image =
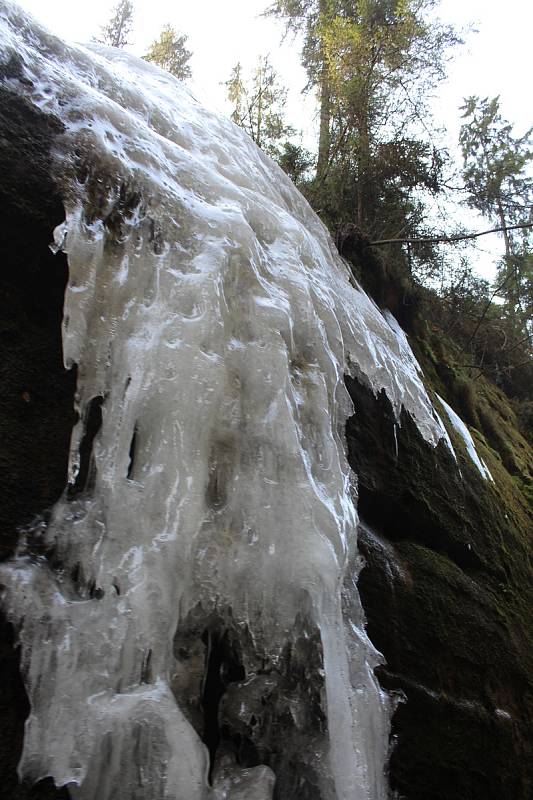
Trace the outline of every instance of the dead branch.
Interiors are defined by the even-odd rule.
[[[479,232],[464,234],[460,234],[453,236],[419,237],[421,238],[395,238],[378,240],[369,242],[369,246],[374,246],[397,243],[402,244],[433,244],[440,243],[453,244],[461,241],[474,239],[488,234],[504,232],[521,229],[533,228],[533,222],[507,226],[502,226]]]

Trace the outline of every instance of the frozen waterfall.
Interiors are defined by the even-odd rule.
[[[65,45],[7,1],[0,0],[1,64],[15,59],[21,70],[3,84],[43,112],[58,117],[64,128],[55,140],[55,176],[66,210],[65,223],[54,232],[54,247],[67,253],[69,268],[63,327],[64,364],[77,364],[77,422],[72,435],[68,488],[53,510],[50,522],[32,535],[40,540],[39,554],[22,544],[17,559],[1,567],[5,606],[20,635],[24,679],[31,704],[19,773],[30,780],[50,776],[81,800],[262,800],[310,797],[322,800],[385,800],[390,707],[372,672],[381,659],[367,638],[357,590],[356,483],[345,457],[344,425],[353,410],[343,380],[347,372],[389,397],[398,417],[403,405],[432,446],[446,433],[424,389],[408,343],[355,284],[319,219],[280,169],[235,125],[201,107],[184,87],[158,68],[116,50]]]

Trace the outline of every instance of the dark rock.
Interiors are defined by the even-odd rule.
[[[227,765],[238,765],[239,770],[266,765],[275,773],[274,800],[318,800],[322,796],[315,761],[326,731],[325,698],[322,645],[319,630],[307,615],[297,618],[279,658],[275,664],[258,651],[248,631],[234,624],[231,613],[206,615],[199,605],[180,626],[173,641],[177,667],[172,682],[172,689],[180,706],[210,752],[210,778],[215,784]]]
[[[533,753],[532,577],[529,554],[532,518],[502,465],[489,463],[495,474],[495,484],[483,480],[462,449],[460,441],[455,441],[461,474],[444,443],[433,449],[422,440],[411,418],[403,412],[395,443],[394,421],[389,401],[382,393],[378,398],[356,381],[346,379],[356,412],[347,424],[349,459],[359,479],[360,548],[367,562],[358,584],[368,621],[368,634],[388,663],[378,672],[383,687],[405,695],[392,721],[396,744],[390,763],[391,785],[401,799],[421,800],[526,800],[531,797]]]
[[[0,364],[0,474],[2,502],[0,506],[0,559],[10,558],[16,547],[21,527],[28,525],[55,502],[65,487],[68,450],[73,417],[74,374],[64,370],[62,362],[61,328],[63,297],[68,273],[66,259],[62,254],[54,256],[48,247],[54,227],[64,220],[64,210],[51,176],[50,153],[53,139],[61,133],[62,127],[58,120],[41,113],[8,89],[0,87],[0,260],[1,267]],[[10,800],[66,800],[68,792],[55,789],[51,780],[42,781],[34,787],[19,784],[16,767],[21,752],[24,721],[30,710],[19,671],[19,658],[12,629],[4,618],[0,625],[0,795]],[[20,65],[9,62],[0,76],[10,79],[21,79]]]

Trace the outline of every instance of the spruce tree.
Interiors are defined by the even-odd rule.
[[[155,64],[173,75],[180,80],[184,81],[191,77],[191,69],[188,63],[193,53],[187,49],[186,44],[189,37],[180,34],[170,25],[166,25],[162,30],[159,39],[153,42],[148,52],[144,57],[145,60]]]
[[[245,130],[259,147],[276,159],[280,154],[279,147],[282,140],[292,136],[295,130],[284,122],[284,113],[287,91],[280,84],[278,76],[271,64],[268,56],[263,56],[258,59],[257,66],[249,80],[244,79],[240,62],[233,69],[230,77],[226,84],[228,98],[233,106],[231,117],[233,121]]]
[[[467,203],[496,225],[503,227],[504,253],[497,274],[498,292],[506,301],[508,311],[520,325],[533,319],[533,255],[530,239],[530,227],[511,231],[507,228],[519,225],[529,226],[533,221],[533,182],[530,166],[533,161],[533,127],[521,136],[516,136],[510,123],[501,116],[498,97],[488,98],[468,97],[462,108],[464,122],[459,133],[463,157],[463,177],[469,194]]]
[[[429,99],[433,87],[444,77],[447,48],[459,41],[453,30],[431,16],[437,0],[277,0],[266,13],[284,19],[287,30],[303,32],[302,62],[308,74],[308,88],[318,88],[320,104],[320,126],[314,203],[330,225],[354,224],[362,233],[373,237],[402,230],[414,233],[413,224],[423,216],[413,188],[437,189],[441,158],[432,145],[429,136],[421,137],[421,130],[430,126]]]
[[[113,13],[107,25],[102,27],[100,37],[93,39],[95,42],[118,48],[123,48],[130,43],[128,37],[132,30],[134,9],[131,0],[120,0],[113,10]]]
[[[244,81],[241,63],[239,61],[232,70],[230,77],[225,84],[227,88],[227,97],[232,106],[231,120],[243,128],[247,117],[247,90]]]
[[[320,120],[316,174],[317,182],[321,183],[325,177],[330,159],[331,141],[331,119],[332,103],[327,54],[325,44],[325,34],[329,24],[333,18],[338,4],[337,0],[276,0],[264,13],[268,16],[275,16],[284,20],[288,32],[304,32],[304,42],[302,56],[302,63],[308,73],[308,82],[307,89],[314,88],[318,90],[320,109]]]

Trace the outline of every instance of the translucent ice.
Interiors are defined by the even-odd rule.
[[[323,225],[281,170],[235,125],[201,107],[181,84],[155,67],[119,51],[65,45],[5,0],[0,0],[1,60],[20,59],[25,81],[12,77],[7,86],[65,125],[56,143],[55,174],[66,208],[66,223],[54,234],[54,247],[67,252],[70,275],[66,292],[63,336],[65,364],[78,364],[76,401],[79,419],[72,436],[68,489],[54,509],[38,555],[22,550],[17,560],[1,568],[7,608],[20,633],[24,677],[31,704],[20,770],[29,779],[50,775],[82,800],[268,800],[292,763],[322,800],[385,800],[390,704],[373,675],[380,658],[367,638],[356,588],[356,486],[345,459],[344,424],[353,410],[342,379],[347,371],[388,396],[398,417],[403,405],[432,446],[445,434],[425,391],[409,344],[358,287],[354,286]]]
[[[442,405],[449,419],[452,426],[463,440],[467,451],[471,459],[484,479],[493,481],[493,478],[488,468],[483,460],[478,456],[473,439],[467,427],[463,421],[451,407],[437,394],[437,398]]]

